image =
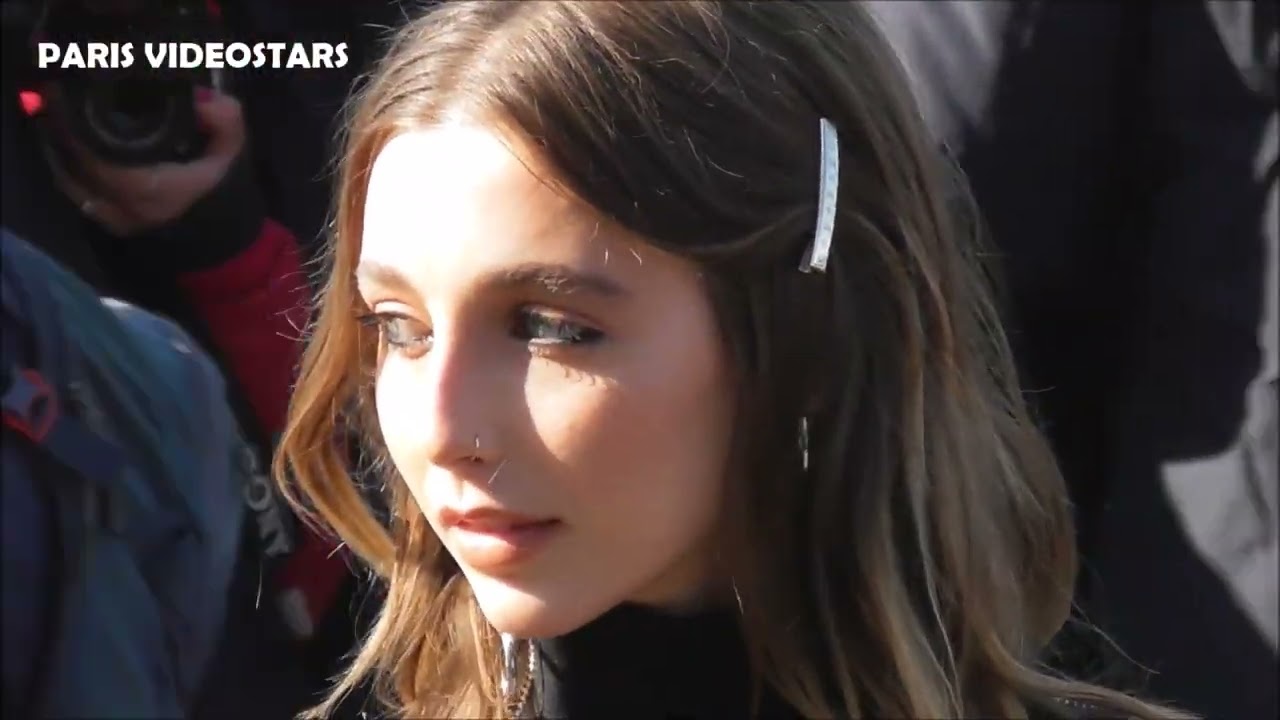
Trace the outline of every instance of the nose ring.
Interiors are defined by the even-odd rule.
[[[480,440],[477,434],[474,438],[474,451],[473,455],[471,459],[474,461],[480,461]]]

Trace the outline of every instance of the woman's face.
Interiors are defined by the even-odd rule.
[[[549,637],[572,631],[626,600],[675,609],[699,601],[713,583],[711,548],[731,430],[731,380],[710,307],[693,266],[609,225],[591,211],[541,183],[510,149],[522,147],[481,126],[454,124],[403,134],[390,141],[375,162],[370,182],[357,278],[361,295],[383,331],[375,404],[389,454],[429,523],[462,569],[489,621],[501,631],[527,637]]]

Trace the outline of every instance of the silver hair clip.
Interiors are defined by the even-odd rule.
[[[814,271],[825,272],[833,236],[838,196],[839,170],[839,144],[838,135],[834,126],[826,117],[819,120],[820,134],[820,160],[819,201],[815,233],[812,243],[805,253],[800,266],[801,271],[808,273]]]

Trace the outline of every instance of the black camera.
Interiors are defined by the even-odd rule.
[[[123,165],[147,165],[163,162],[186,162],[202,156],[206,140],[198,125],[194,107],[196,87],[221,87],[222,79],[206,67],[182,68],[168,61],[180,43],[204,43],[218,37],[217,16],[206,0],[45,0],[39,3],[32,23],[29,48],[35,54],[40,43],[53,43],[62,55],[58,63],[48,63],[34,72],[41,82],[56,89],[58,119],[78,141],[104,160]],[[100,51],[110,48],[113,56],[105,63],[68,63],[70,52],[86,53],[93,42]],[[167,52],[165,62],[153,63],[154,53],[163,48]],[[120,51],[127,43],[129,47],[127,55]]]

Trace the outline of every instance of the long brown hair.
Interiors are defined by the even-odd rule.
[[[362,679],[375,674],[387,702],[409,717],[499,715],[496,643],[467,586],[383,454],[371,400],[372,344],[354,319],[361,309],[353,281],[371,162],[392,136],[458,113],[513,129],[529,140],[558,185],[656,246],[700,263],[740,383],[723,552],[741,602],[743,631],[759,674],[806,717],[1020,717],[1033,707],[1076,698],[1149,719],[1177,715],[1120,694],[1053,676],[1036,659],[1068,617],[1076,568],[1073,527],[1064,485],[1045,441],[1029,419],[963,207],[966,194],[926,131],[896,61],[863,9],[850,2],[450,2],[404,28],[352,108],[342,163],[327,281],[277,462],[277,475],[294,501],[310,507],[386,580],[387,595],[378,623],[322,713]],[[842,165],[834,245],[826,274],[802,274],[798,263],[815,230],[820,117],[830,118],[840,132]],[[358,432],[378,474],[391,519],[384,522],[367,506],[337,435]],[[807,418],[811,468],[802,469],[796,431]]]

